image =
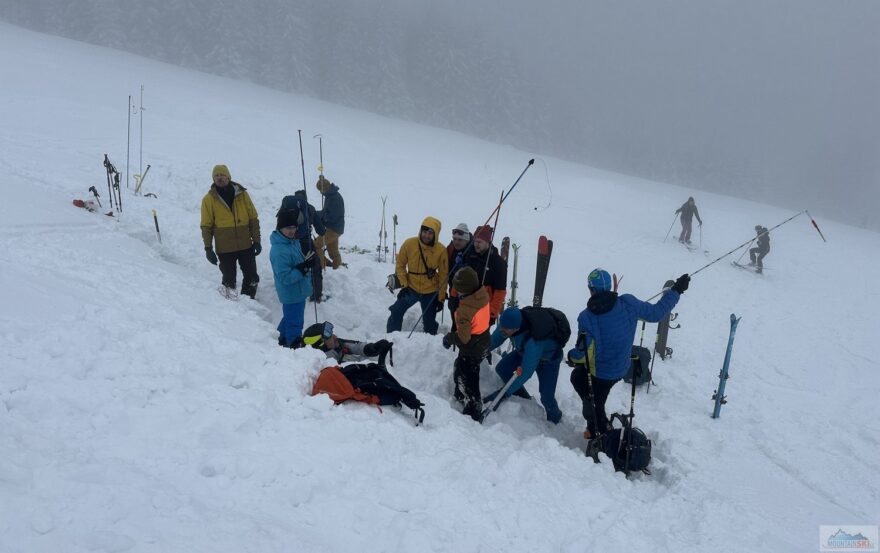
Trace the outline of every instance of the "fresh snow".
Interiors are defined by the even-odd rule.
[[[877,331],[880,306],[880,234],[819,220],[829,243],[823,243],[804,214],[773,232],[767,274],[754,276],[729,265],[740,251],[698,274],[676,309],[682,328],[669,333],[674,357],[655,363],[655,387],[636,396],[636,422],[654,441],[653,475],[624,476],[585,457],[581,408],[562,367],[556,394],[565,417],[558,427],[545,422],[539,403],[512,398],[481,427],[459,413],[451,396],[452,355],[431,335],[394,333],[394,374],[426,403],[425,426],[414,427],[410,411],[351,404],[334,407],[326,396],[308,396],[314,377],[327,362],[316,350],[287,351],[275,345],[279,309],[266,250],[257,260],[262,282],[256,300],[226,301],[217,294],[220,273],[203,258],[198,209],[214,164],[224,163],[253,196],[267,240],[281,197],[303,186],[296,129],[303,129],[306,181],[314,204],[319,132],[324,136],[324,172],[339,185],[348,209],[343,247],[376,248],[383,195],[388,195],[389,214],[398,213],[397,245],[415,232],[426,214],[442,220],[444,243],[457,222],[480,225],[533,155],[452,132],[397,121],[0,24],[0,171],[3,175],[0,218],[0,552],[238,551],[813,551],[819,524],[876,524],[880,515]],[[586,274],[596,265],[623,276],[621,290],[647,299],[667,280],[695,270],[753,236],[755,223],[770,227],[794,214],[774,207],[645,181],[539,156],[502,209],[499,232],[520,244],[520,302],[531,298],[537,237],[544,233],[555,241],[544,304],[565,310],[572,322],[586,303]],[[382,337],[392,297],[382,284],[394,267],[370,254],[343,254],[350,267],[326,274],[324,287],[333,297],[318,307],[319,319],[333,321],[342,337],[373,340]],[[72,206],[94,184],[107,204],[103,156],[106,152],[125,177],[126,101],[144,83],[144,163],[153,165],[143,188],[159,198],[137,197],[125,189],[119,219]],[[693,193],[703,215],[702,254],[662,239],[678,205]],[[710,418],[732,312],[741,316],[721,419]],[[629,410],[629,387],[619,383],[608,400],[609,412]],[[480,379],[485,394],[502,384],[487,364]],[[139,118],[132,119],[132,174],[137,172]],[[157,209],[163,242],[156,239],[151,210]],[[418,316],[414,308],[404,320],[407,332]],[[655,325],[647,325],[645,345],[652,345]]]

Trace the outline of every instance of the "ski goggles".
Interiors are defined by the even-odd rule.
[[[469,238],[469,233],[459,230],[458,231],[457,229],[452,231],[452,233],[453,239],[468,240]]]
[[[303,341],[306,345],[315,346],[315,345],[319,346],[326,340],[332,337],[334,328],[332,323],[326,321],[322,324],[321,333],[311,336],[303,336]]]

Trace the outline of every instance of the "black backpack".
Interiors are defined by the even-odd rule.
[[[613,428],[604,435],[604,453],[612,460],[615,470],[631,472],[636,471],[648,472],[647,468],[651,460],[652,442],[641,429],[634,427],[629,431],[625,425],[623,428]],[[629,462],[627,468],[627,437],[629,437]]]
[[[373,395],[379,398],[379,405],[395,405],[402,404],[413,410],[417,410],[423,405],[412,391],[404,387],[381,365],[374,363],[352,364],[340,367],[340,370],[350,382],[354,388],[364,393]]]
[[[558,309],[547,307],[538,307],[528,306],[521,309],[523,317],[527,324],[528,329],[532,337],[537,340],[552,339],[557,342],[561,348],[565,346],[569,340],[572,332],[570,324],[565,314]]]
[[[629,370],[623,378],[626,383],[632,383],[634,373],[636,386],[648,383],[651,379],[650,367],[651,357],[651,352],[648,348],[634,345],[631,351],[631,362]]]

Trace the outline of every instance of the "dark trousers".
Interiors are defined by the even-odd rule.
[[[323,292],[323,270],[320,257],[316,254],[313,260],[313,265],[311,271],[313,293],[311,299],[316,302],[320,302]]]
[[[457,328],[454,315],[460,304],[460,297],[447,296],[447,306],[449,310],[451,317],[450,316],[451,324],[451,331],[454,332],[458,329]]]
[[[464,405],[463,413],[470,416],[476,420],[478,420],[482,410],[482,401],[479,378],[480,370],[480,359],[475,359],[467,356],[459,355],[454,362],[454,370],[453,374],[454,386],[454,397]]]
[[[236,288],[237,276],[236,262],[240,267],[243,275],[241,293],[254,299],[259,281],[254,253],[252,247],[238,252],[218,253],[219,267],[222,274],[222,284],[227,287],[232,288]]]
[[[682,217],[681,220],[682,231],[681,231],[679,239],[680,242],[690,242],[692,231],[692,219],[686,219]]]
[[[416,303],[420,304],[423,314],[422,320],[425,333],[436,335],[439,326],[436,320],[436,308],[437,304],[435,292],[424,294],[419,294],[410,289],[406,288],[401,290],[396,301],[389,309],[391,312],[387,322],[386,329],[388,333],[401,330],[402,328],[404,314]]]
[[[769,250],[763,250],[759,247],[755,247],[750,249],[749,251],[752,264],[756,265],[758,269],[762,269],[763,266],[762,261],[765,256],[769,253]]]
[[[570,380],[575,390],[582,400],[583,404],[583,416],[587,420],[589,433],[593,436],[607,432],[609,423],[605,408],[607,398],[612,388],[621,379],[607,380],[595,377],[588,379],[587,369],[580,364],[572,371]],[[594,419],[593,406],[590,405],[589,392],[589,385],[592,380],[593,397],[595,409],[595,421]],[[598,426],[599,432],[595,431]]]

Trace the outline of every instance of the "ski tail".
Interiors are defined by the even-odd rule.
[[[539,238],[536,271],[535,285],[533,301],[533,306],[539,307],[542,305],[543,297],[553,246],[553,241],[542,234]]]

